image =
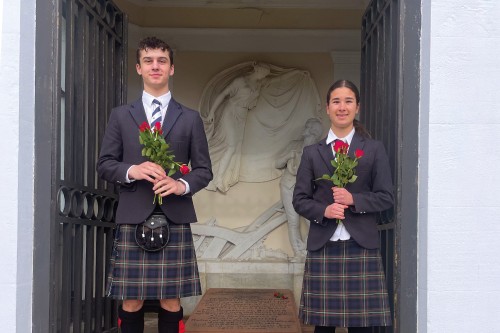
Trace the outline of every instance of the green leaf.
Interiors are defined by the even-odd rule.
[[[146,156],[149,156],[147,157],[151,156],[152,152],[152,149],[150,148],[148,148],[146,152]]]
[[[355,182],[357,178],[357,176],[356,175],[352,175],[352,176],[349,181],[351,183]]]
[[[339,183],[339,178],[337,174],[334,174],[332,178],[332,180],[335,184]]]
[[[176,171],[177,170],[171,169],[170,169],[168,173],[168,175],[169,177],[173,175]]]
[[[142,157],[143,156],[146,156],[146,150],[148,149],[144,148],[143,148],[141,152]]]
[[[139,141],[142,146],[144,143],[143,139],[142,138],[140,134],[139,139]]]

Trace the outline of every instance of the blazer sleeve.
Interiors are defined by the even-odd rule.
[[[118,113],[120,112],[121,108],[116,108],[112,110],[104,136],[101,145],[101,149],[97,165],[97,171],[100,177],[105,180],[112,183],[117,183],[123,185],[128,185],[126,182],[126,175],[128,170],[133,164],[123,162],[123,144],[122,133],[119,121]]]
[[[328,222],[324,217],[324,213],[328,203],[319,201],[314,199],[315,183],[316,176],[314,170],[314,159],[311,153],[316,145],[312,145],[304,148],[297,174],[292,203],[297,213],[312,222],[321,225],[326,226]]]

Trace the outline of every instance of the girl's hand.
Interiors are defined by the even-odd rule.
[[[345,218],[344,214],[344,210],[349,207],[346,205],[341,204],[337,203],[334,203],[326,207],[324,215],[326,218],[333,219],[338,219],[342,220]]]
[[[333,194],[333,198],[335,203],[339,203],[340,204],[349,206],[354,205],[352,194],[344,188],[334,187],[332,188]]]

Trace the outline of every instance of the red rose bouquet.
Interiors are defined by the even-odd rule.
[[[364,155],[364,151],[359,149],[355,150],[355,158],[353,159],[347,154],[349,146],[348,144],[340,140],[336,140],[334,144],[334,150],[336,154],[335,158],[330,162],[335,169],[333,175],[324,174],[320,179],[330,180],[336,186],[340,188],[344,188],[348,183],[352,183],[356,181],[357,177],[355,174],[355,168],[358,164],[358,160]],[[337,223],[341,223],[341,220],[337,219]]]
[[[142,150],[142,156],[147,156],[150,161],[159,165],[167,171],[168,176],[173,175],[176,171],[180,171],[184,175],[190,172],[189,167],[185,164],[178,163],[174,159],[176,156],[169,151],[170,146],[165,140],[162,135],[162,131],[160,123],[156,123],[155,127],[152,130],[147,122],[143,122],[139,128],[139,143],[144,146]],[[155,203],[157,196],[160,206],[162,203],[162,197],[158,194],[156,194],[153,203]]]

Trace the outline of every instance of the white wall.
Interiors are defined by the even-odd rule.
[[[2,103],[2,109],[0,113],[0,151],[2,155],[0,178],[1,189],[0,194],[0,219],[2,227],[0,234],[0,288],[3,300],[0,304],[1,332],[31,332],[31,316],[33,229],[33,178],[34,108],[34,1],[3,1],[0,13],[0,67],[2,71],[0,78],[0,99]]]
[[[464,332],[498,333],[500,329],[500,201],[498,193],[500,186],[500,73],[499,57],[500,53],[500,2],[489,0],[439,0],[425,3],[423,10],[423,48],[430,46],[430,50],[422,50],[422,123],[421,129],[420,190],[428,188],[427,201],[419,201],[420,213],[419,238],[427,240],[427,248],[419,252],[422,266],[419,277],[419,303],[427,305],[419,307],[419,332],[439,333]],[[425,200],[426,196],[421,194],[420,199]]]

